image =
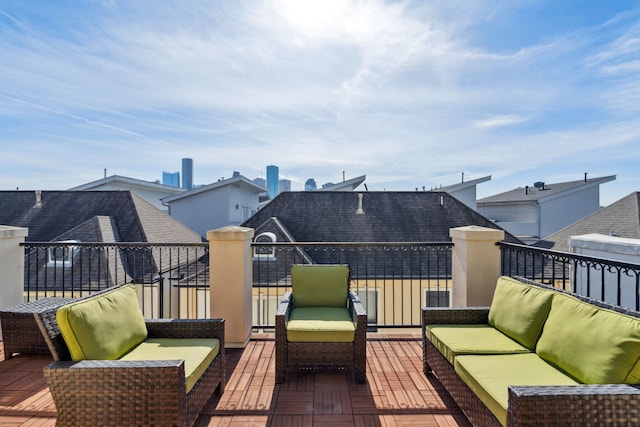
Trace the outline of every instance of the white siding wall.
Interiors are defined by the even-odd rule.
[[[540,206],[540,237],[543,238],[579,220],[592,213],[596,212],[599,208],[599,186],[582,189],[573,193],[565,194],[560,197],[545,201]]]

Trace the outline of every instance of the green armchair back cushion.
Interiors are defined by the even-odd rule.
[[[491,306],[488,319],[489,324],[527,348],[533,350],[541,333],[551,307],[553,291],[525,284],[512,278],[502,276],[498,279]]]
[[[552,306],[537,346],[536,351],[541,358],[566,372],[579,381],[588,384],[640,384],[640,319],[615,312],[586,303],[568,295],[556,294],[553,299]]]
[[[146,339],[147,331],[143,315],[138,303],[135,287],[131,285],[124,285],[113,290],[59,308],[56,314],[56,320],[63,338],[68,346],[72,360],[116,360]]]
[[[349,282],[349,267],[346,265],[319,265],[293,265],[291,269],[292,291],[294,307],[340,307],[345,308],[347,305]]]

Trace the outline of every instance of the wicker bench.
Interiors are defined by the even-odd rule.
[[[486,394],[482,398],[478,393],[483,380],[476,377],[477,383],[469,383],[469,369],[464,373],[464,364],[457,362],[464,360],[465,354],[471,354],[477,364],[480,359],[487,361],[493,358],[494,372],[507,372],[506,366],[494,363],[505,354],[491,353],[461,353],[449,346],[447,355],[443,354],[443,340],[434,345],[433,331],[428,332],[427,328],[436,325],[443,329],[455,324],[452,328],[483,327],[490,323],[490,307],[474,307],[470,308],[422,308],[423,367],[425,375],[435,375],[458,404],[472,424],[476,426],[558,425],[640,425],[640,384],[612,383],[585,384],[576,379],[577,385],[508,385],[505,390],[508,394],[508,406],[505,418],[496,416],[495,406],[493,412],[488,406]],[[632,312],[613,306],[573,295],[578,304],[585,303],[604,309],[615,316],[619,313],[630,318],[640,318],[640,313]],[[639,341],[637,337],[627,341],[626,351],[633,355],[639,351]],[[550,291],[555,295],[568,293],[553,288],[520,279],[521,282]],[[592,336],[592,330],[580,335],[581,345]],[[523,353],[524,357],[535,356],[541,345],[536,345],[530,354]],[[567,331],[572,331],[579,319],[572,324],[566,324]],[[560,367],[550,364],[563,372],[567,369],[575,371],[573,367]],[[593,349],[603,344],[594,341]],[[520,303],[517,307],[520,311],[526,306]],[[453,356],[455,364],[450,363]],[[536,343],[540,344],[541,336]]]
[[[214,392],[222,395],[225,385],[224,319],[145,319],[148,339],[167,338],[218,338],[220,345],[217,355],[188,392],[185,383],[185,360],[91,360],[71,361],[69,351],[56,320],[56,308],[35,313],[36,320],[53,355],[55,361],[44,368],[44,375],[50,388],[57,410],[57,426],[91,425],[100,426],[148,425],[161,426],[191,426],[197,419],[201,410]]]
[[[49,297],[20,304],[16,306],[0,310],[0,323],[2,330],[2,337],[5,359],[9,359],[13,357],[13,353],[49,354],[49,349],[34,318],[35,313],[55,309],[74,300],[70,298]]]

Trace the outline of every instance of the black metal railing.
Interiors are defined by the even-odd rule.
[[[136,286],[145,317],[154,318],[172,317],[181,318],[203,318],[209,316],[209,243],[191,243],[187,244],[173,243],[89,243],[74,241],[58,242],[28,242],[23,244],[25,251],[25,281],[24,286],[25,302],[51,296],[80,297],[112,286],[131,284]]]
[[[567,290],[585,296],[634,310],[640,310],[640,265],[596,257],[556,251],[528,246],[503,242],[499,242],[501,253],[502,274],[509,276],[520,276]]]
[[[348,264],[350,268],[350,289],[358,294],[367,312],[370,328],[414,328],[420,326],[420,310],[422,306],[450,306],[451,260],[452,242],[408,243],[271,243],[256,242],[252,244],[253,250],[253,324],[255,329],[271,329],[274,325],[275,313],[283,294],[291,289],[290,267],[294,264]]]

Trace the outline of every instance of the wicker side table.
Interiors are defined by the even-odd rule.
[[[4,348],[4,355],[5,359],[10,359],[14,353],[25,353],[46,354],[50,353],[49,349],[35,320],[34,314],[42,311],[54,309],[73,301],[75,299],[69,298],[50,297],[30,302],[25,303],[12,307],[0,310],[0,325],[2,329],[2,336]]]

